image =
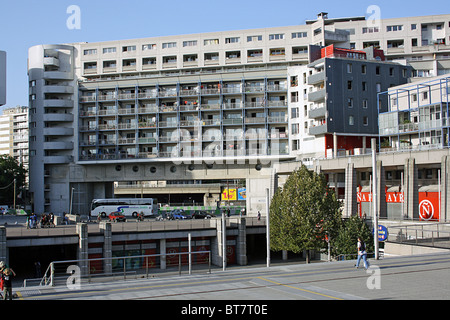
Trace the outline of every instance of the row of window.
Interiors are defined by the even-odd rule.
[[[252,49],[247,51],[247,58],[257,58],[263,56],[263,49]],[[268,51],[270,56],[284,56],[286,52],[285,48],[272,48]],[[228,51],[224,53],[226,59],[241,59],[241,51]],[[214,53],[204,53],[204,61],[219,61],[219,52]],[[183,56],[183,62],[194,62],[198,61],[198,54],[187,54]],[[157,57],[147,57],[142,59],[142,65],[156,65]],[[308,47],[292,47],[292,54],[304,54],[308,53]],[[137,66],[137,61],[136,57],[131,59],[122,59],[122,66]],[[117,60],[107,60],[103,62],[103,68],[117,68]],[[165,56],[162,58],[164,64],[177,63],[177,56]],[[97,68],[97,62],[84,62],[84,70],[95,69]]]
[[[203,40],[204,46],[215,45],[220,44],[220,39],[216,38],[214,39],[207,39]],[[307,38],[307,32],[292,32],[291,35],[291,39]],[[241,42],[241,37],[228,37],[224,39],[226,44],[239,43]],[[281,40],[285,39],[285,33],[281,33],[277,34],[269,34],[269,40]],[[164,49],[176,48],[179,44],[176,42],[165,42],[160,46]],[[263,41],[263,35],[255,35],[253,36],[247,36],[247,42]],[[183,41],[182,44],[183,47],[192,47],[198,45],[198,40],[190,40],[188,41]],[[143,44],[141,48],[143,50],[141,51],[154,50],[157,48],[157,44],[153,43],[151,44]],[[132,45],[130,46],[124,46],[121,48],[122,52],[132,52],[137,51],[137,45]],[[108,47],[102,49],[103,54],[117,53],[117,47]],[[95,55],[98,53],[97,49],[84,49],[84,55]]]

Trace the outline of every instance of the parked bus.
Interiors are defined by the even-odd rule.
[[[92,201],[90,215],[92,217],[96,217],[100,214],[103,218],[108,216],[114,212],[121,212],[124,216],[137,218],[139,214],[143,214],[145,218],[146,217],[155,217],[158,213],[158,206],[157,199],[149,198],[126,198],[122,199],[118,198],[119,199],[95,199]]]

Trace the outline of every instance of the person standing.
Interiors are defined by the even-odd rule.
[[[363,260],[365,269],[367,270],[368,268],[367,256],[365,243],[364,242],[360,237],[358,237],[357,248],[358,255],[357,260],[355,267],[358,268],[360,263],[361,259]]]
[[[0,264],[0,271],[3,281],[3,299],[6,300],[11,300],[13,299],[12,288],[12,277],[16,275],[14,271],[11,268],[7,267],[3,261],[1,261]]]

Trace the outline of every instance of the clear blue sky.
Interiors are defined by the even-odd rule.
[[[316,14],[322,11],[328,12],[330,18],[357,16],[364,16],[368,7],[373,4],[380,6],[382,19],[390,18],[450,13],[448,0],[409,1],[385,0],[337,0],[333,1],[271,0],[158,0],[0,0],[0,50],[6,51],[8,56],[7,89],[7,106],[28,105],[27,55],[29,47],[40,44],[53,44],[79,42],[92,42],[207,32],[296,25],[305,23],[305,20],[316,18]],[[69,30],[66,26],[66,22],[70,15],[65,12],[70,5],[78,5],[81,10],[81,30]]]

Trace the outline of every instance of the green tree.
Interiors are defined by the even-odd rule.
[[[16,180],[15,184],[16,188],[16,197],[18,197],[21,191],[25,185],[26,177],[26,170],[23,165],[18,163],[14,158],[8,155],[0,155],[0,204],[13,205],[14,201],[14,180]]]
[[[348,219],[344,220],[339,230],[337,237],[333,243],[334,251],[339,254],[345,254],[350,255],[348,259],[354,259],[357,253],[357,240],[359,236],[362,239],[366,245],[366,251],[369,253],[374,252],[374,244],[372,231],[371,231],[369,226],[362,219],[355,215]]]
[[[334,191],[327,187],[327,183],[323,174],[319,174],[310,171],[304,166],[291,174],[283,187],[278,189],[271,202],[270,209],[271,249],[275,251],[287,250],[296,253],[307,251],[307,262],[309,262],[309,254],[310,250],[327,250],[327,245],[326,237],[333,239],[337,237],[337,233],[341,222],[340,215],[340,203],[337,199]]]

